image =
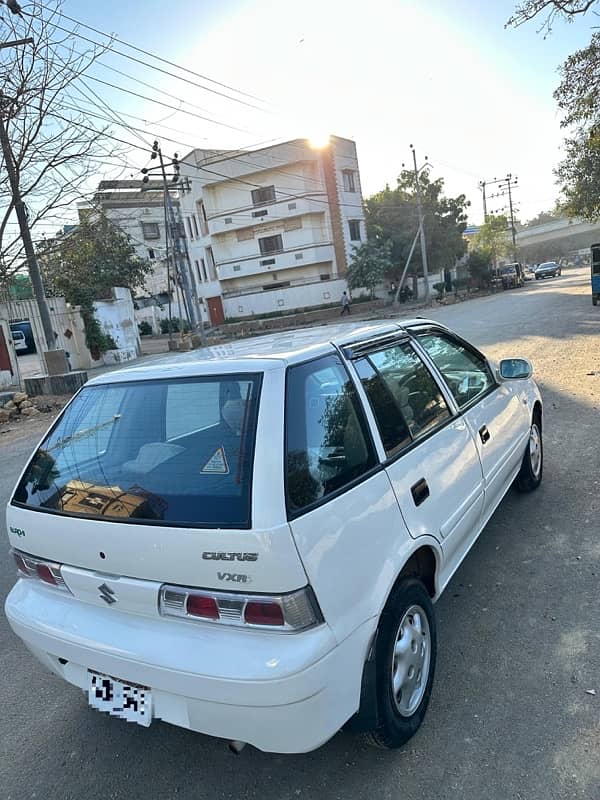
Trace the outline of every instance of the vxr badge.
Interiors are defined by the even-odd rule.
[[[100,592],[100,597],[109,605],[117,602],[117,598],[113,589],[111,589],[105,582],[98,587],[98,589]]]

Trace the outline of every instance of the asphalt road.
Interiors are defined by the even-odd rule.
[[[247,747],[239,757],[231,755],[222,742],[159,723],[146,730],[89,710],[82,693],[51,676],[35,662],[0,617],[0,796],[5,800],[25,798],[107,800],[148,798],[296,800],[302,798],[437,800],[517,800],[600,799],[600,309],[592,308],[587,272],[580,270],[518,290],[431,311],[494,356],[523,355],[532,359],[545,401],[545,476],[540,490],[528,496],[509,493],[437,605],[439,624],[438,668],[431,705],[424,726],[404,750],[390,753],[372,749],[345,732],[314,753],[297,756],[269,755]],[[0,442],[0,503],[4,503],[37,437]],[[0,541],[0,596],[4,598],[15,578],[3,529]]]

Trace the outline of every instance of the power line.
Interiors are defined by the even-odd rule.
[[[55,28],[115,54],[181,81],[192,85],[200,89],[225,98],[232,101],[265,113],[271,113],[266,109],[212,88],[208,87],[137,58],[114,47],[89,38],[75,30],[71,30],[49,20],[45,20]],[[244,96],[250,97],[260,102],[266,102],[233,87],[226,85],[162,58],[151,52],[142,49],[116,38],[117,41],[156,60],[163,62],[215,84],[221,86]],[[64,14],[60,15],[78,25],[91,29],[114,42],[115,38],[111,35],[95,29]]]
[[[170,109],[202,120],[202,121],[228,128],[237,132],[246,133],[252,133],[246,129],[240,128],[196,113],[191,111],[174,106],[141,94],[93,76],[89,75],[88,79],[136,97],[165,107]]]

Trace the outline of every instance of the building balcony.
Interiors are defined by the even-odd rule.
[[[334,247],[329,241],[321,244],[311,244],[290,250],[241,259],[237,261],[229,260],[216,263],[219,280],[224,281],[231,279],[267,273],[316,263],[334,261]]]
[[[218,235],[254,226],[267,225],[276,222],[284,222],[291,218],[310,213],[324,213],[328,207],[325,194],[320,195],[314,199],[306,197],[286,198],[260,206],[253,206],[210,217],[208,221],[208,228],[211,236]]]

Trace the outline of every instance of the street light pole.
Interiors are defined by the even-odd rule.
[[[420,232],[420,245],[422,261],[422,265],[425,284],[425,301],[428,302],[430,298],[430,291],[428,273],[428,264],[426,246],[426,241],[424,225],[424,220],[422,208],[422,202],[419,178],[420,171],[417,167],[416,152],[413,146],[410,145],[412,151],[416,189]]]

